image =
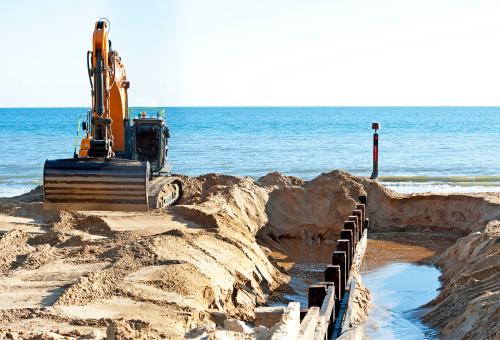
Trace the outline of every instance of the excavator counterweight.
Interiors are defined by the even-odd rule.
[[[45,208],[50,209],[79,210],[111,210],[134,211],[148,211],[148,203],[149,163],[112,158],[108,159],[102,158],[81,158],[79,159],[71,159],[49,160],[45,162],[44,171],[44,188]]]

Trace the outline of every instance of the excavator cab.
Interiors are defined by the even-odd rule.
[[[168,148],[169,129],[165,121],[160,118],[139,118],[133,120],[133,124],[132,126],[134,138],[133,149],[133,159],[143,162],[149,162],[150,166],[151,175],[156,176],[160,175],[164,171],[166,163]]]

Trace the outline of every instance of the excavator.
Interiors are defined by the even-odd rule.
[[[144,112],[131,116],[128,104],[128,90],[130,86],[122,60],[117,51],[112,49],[112,44],[108,37],[110,22],[106,19],[99,19],[95,24],[92,41],[92,51],[87,51],[87,66],[92,96],[92,106],[81,126],[85,134],[81,141],[79,151],[75,150],[73,158],[52,160],[47,160],[44,165],[43,183],[44,187],[44,208],[51,210],[93,210],[146,211],[150,208],[163,208],[176,203],[182,195],[182,181],[171,176],[167,160],[169,130],[163,115],[149,116]],[[150,185],[151,180],[156,180],[152,193]]]

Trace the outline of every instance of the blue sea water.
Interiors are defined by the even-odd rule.
[[[258,177],[274,170],[308,179],[334,169],[343,169],[357,175],[369,176],[371,172],[372,133],[371,122],[381,122],[380,139],[380,174],[382,182],[400,191],[500,191],[500,107],[216,107],[166,108],[166,115],[171,131],[169,158],[175,173],[195,175],[211,172]],[[41,183],[43,164],[46,159],[71,157],[73,153],[78,117],[86,112],[87,108],[0,108],[0,196],[10,196],[24,192]],[[157,108],[148,108],[147,112],[155,112]]]

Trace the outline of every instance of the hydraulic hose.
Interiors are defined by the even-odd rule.
[[[92,51],[87,51],[87,67],[89,79],[90,84],[92,93],[92,97],[94,94],[94,88],[92,80],[92,74],[93,72],[90,66],[92,66],[89,64],[91,64],[90,60],[92,57]]]

